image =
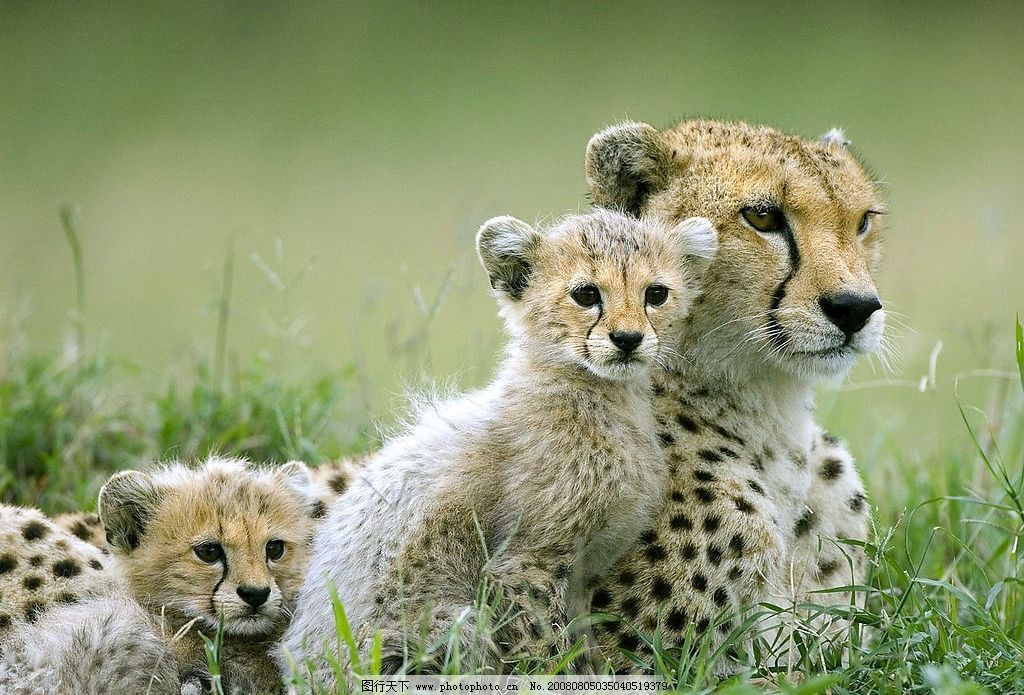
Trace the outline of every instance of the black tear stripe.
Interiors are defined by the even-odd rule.
[[[584,343],[584,357],[589,360],[591,358],[589,350],[589,338],[593,330],[599,323],[603,315],[603,301],[598,304],[599,313],[597,318],[588,330]]]
[[[787,284],[793,279],[800,267],[801,259],[798,247],[792,230],[787,224],[786,228],[781,232],[786,242],[789,254],[790,264],[789,272],[779,285],[773,291],[768,320],[768,328],[772,331],[770,335],[772,342],[780,346],[784,344],[783,334],[784,330],[778,321],[775,313],[785,295]]]

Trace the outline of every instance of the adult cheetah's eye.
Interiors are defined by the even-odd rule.
[[[655,284],[648,287],[645,293],[645,302],[651,306],[660,306],[665,303],[668,297],[668,288],[662,285]]]
[[[786,229],[786,221],[783,213],[778,207],[749,207],[741,209],[741,214],[745,221],[758,231],[764,233],[780,232]]]
[[[278,561],[283,557],[285,549],[284,541],[279,540],[271,540],[266,545],[266,556],[271,561]]]
[[[224,556],[223,547],[218,543],[210,541],[196,545],[193,549],[194,553],[198,559],[207,564],[212,564],[221,560]]]
[[[864,214],[858,229],[858,235],[861,236],[865,234],[869,231],[871,224],[871,212],[869,212]]]
[[[586,308],[593,307],[601,301],[600,291],[595,285],[585,285],[574,289],[571,293],[572,299],[579,305]]]

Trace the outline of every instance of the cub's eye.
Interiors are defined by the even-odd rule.
[[[786,222],[785,217],[781,210],[775,207],[758,208],[752,207],[748,207],[741,210],[741,214],[746,222],[756,230],[763,233],[782,232],[786,227]]]
[[[581,306],[588,308],[597,305],[601,300],[600,290],[595,286],[591,285],[585,285],[575,289],[571,292],[571,296],[574,301]]]
[[[274,561],[278,561],[283,557],[285,549],[284,541],[278,540],[271,540],[266,545],[266,555],[269,560]]]
[[[223,548],[219,543],[213,542],[206,542],[196,545],[193,549],[194,553],[198,559],[205,563],[210,564],[216,563],[222,559],[224,555]]]
[[[668,288],[662,285],[651,285],[646,289],[645,296],[645,303],[651,306],[659,306],[665,303],[668,297]]]
[[[866,234],[869,230],[871,226],[871,217],[872,213],[869,212],[864,214],[858,229],[858,235],[862,235]]]

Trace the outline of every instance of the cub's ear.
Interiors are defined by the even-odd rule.
[[[281,465],[274,470],[274,475],[288,488],[297,494],[306,504],[314,504],[317,500],[316,490],[317,486],[310,468],[301,461],[293,460]]]
[[[99,493],[98,512],[106,533],[106,540],[111,546],[130,552],[137,548],[143,535],[155,512],[160,500],[159,491],[152,477],[139,471],[127,470],[115,474],[104,484]]]
[[[639,217],[650,194],[665,188],[669,180],[672,154],[659,131],[645,123],[626,122],[606,129],[594,135],[587,146],[586,157],[586,175],[593,203],[598,206],[617,209],[634,216]]]
[[[702,217],[692,217],[684,220],[669,231],[669,238],[673,240],[676,247],[686,259],[691,269],[699,276],[703,276],[717,255],[718,247],[718,234],[716,228],[709,219]]]
[[[479,257],[487,273],[493,289],[513,300],[520,300],[528,284],[532,270],[534,253],[542,235],[525,222],[509,216],[500,216],[487,221],[479,229],[476,240]]]
[[[839,128],[832,128],[820,137],[819,142],[828,147],[847,147],[852,144],[850,140],[846,139],[844,132]]]

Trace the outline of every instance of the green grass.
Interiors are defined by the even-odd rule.
[[[860,462],[876,512],[873,538],[867,549],[872,560],[870,579],[864,587],[839,587],[838,592],[862,592],[866,607],[806,605],[797,611],[803,616],[792,663],[782,670],[762,667],[779,648],[761,626],[777,607],[756,605],[739,617],[725,644],[714,650],[704,637],[693,633],[682,651],[664,649],[658,635],[642,635],[656,648],[656,670],[685,692],[900,693],[1016,693],[1024,689],[1024,601],[1020,543],[1024,534],[1024,336],[1018,321],[1013,332],[1004,330],[983,371],[943,378],[933,369],[923,383],[917,420],[936,424],[878,438]],[[228,346],[233,253],[230,249],[225,261],[214,349],[182,358],[158,388],[141,387],[137,368],[85,343],[86,307],[82,292],[72,318],[73,338],[63,351],[34,349],[19,328],[23,312],[7,312],[0,323],[0,499],[56,512],[93,507],[98,486],[113,471],[167,458],[195,459],[216,452],[280,461],[296,458],[314,463],[374,446],[374,430],[365,406],[366,376],[355,368],[318,376],[292,369],[279,355],[263,353],[241,365]],[[747,669],[723,683],[715,675],[715,665],[729,645],[753,640]],[[849,618],[849,628],[833,643],[821,638],[813,619],[822,614]],[[76,258],[80,257],[74,214],[64,212],[65,228]],[[351,635],[338,604],[338,644],[350,650]],[[426,328],[440,309],[440,298],[420,314]],[[471,667],[455,654],[445,668],[453,674]],[[379,648],[362,668],[370,674],[380,669]],[[76,262],[78,287],[84,269]],[[426,351],[424,341],[408,349]],[[844,432],[843,421],[828,424]]]

